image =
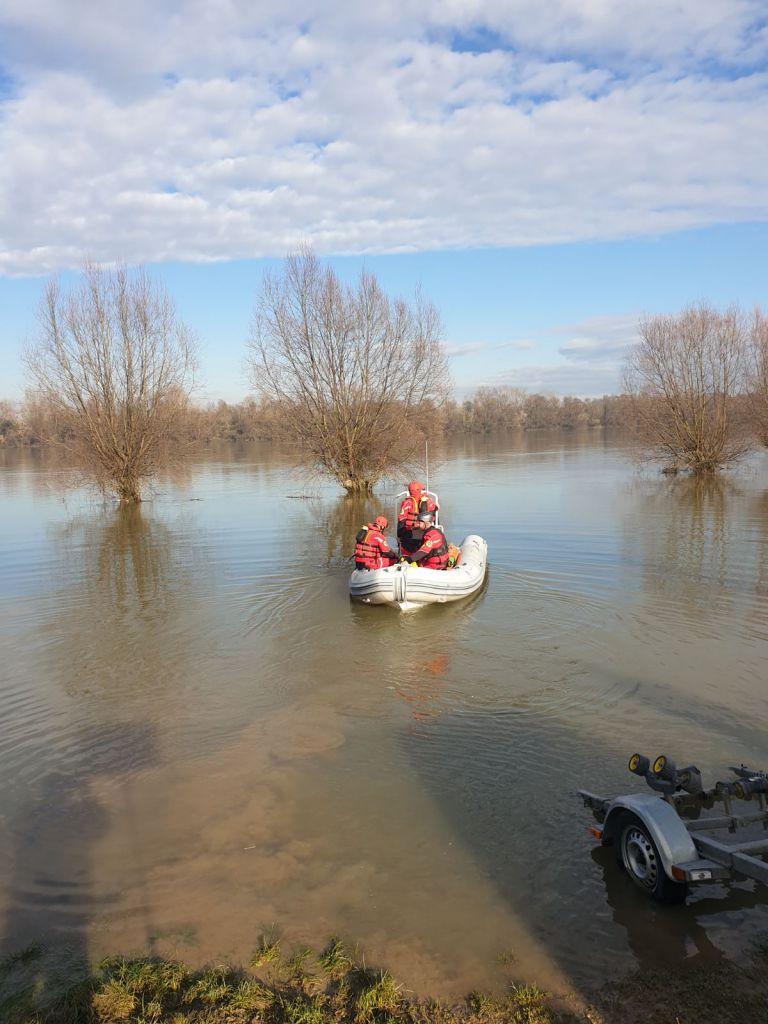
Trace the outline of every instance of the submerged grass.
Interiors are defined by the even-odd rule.
[[[30,943],[29,945],[0,959],[0,979],[11,973],[14,969],[22,965],[26,965],[39,959],[43,954],[42,946],[37,943]]]
[[[251,967],[256,969],[280,960],[280,940],[274,931],[261,935],[256,949],[250,960]]]
[[[0,1021],[4,1024],[738,1024],[765,1024],[768,1019],[768,946],[758,948],[738,966],[726,961],[701,969],[683,972],[641,971],[607,987],[589,1005],[575,1012],[556,1005],[548,995],[533,985],[511,984],[503,994],[474,992],[462,1003],[451,1005],[415,998],[385,970],[370,967],[353,955],[335,938],[317,955],[304,946],[283,957],[275,935],[262,936],[248,971],[224,962],[194,970],[179,961],[154,957],[108,957],[99,963],[92,975],[63,986],[46,963],[42,947],[31,946],[0,961]]]
[[[333,979],[337,979],[347,973],[352,967],[354,962],[347,952],[342,942],[334,936],[317,958],[320,969]]]

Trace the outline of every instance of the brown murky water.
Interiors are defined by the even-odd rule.
[[[470,603],[400,615],[388,609],[352,606],[346,590],[352,536],[365,509],[351,507],[329,488],[307,483],[270,447],[220,447],[199,460],[181,482],[164,484],[139,511],[124,513],[62,488],[62,471],[27,452],[0,455],[0,942],[4,951],[41,937],[60,944],[75,958],[119,950],[176,953],[193,961],[220,956],[247,957],[262,929],[276,922],[292,942],[320,943],[333,933],[361,942],[370,962],[386,962],[416,990],[449,995],[502,981],[499,953],[513,953],[512,973],[561,989],[588,987],[635,965],[736,956],[768,925],[768,895],[749,883],[700,887],[684,909],[660,910],[645,900],[588,837],[575,788],[635,789],[623,766],[633,749],[695,762],[712,781],[737,759],[768,767],[768,458],[760,455],[732,481],[704,486],[640,474],[619,441],[594,433],[474,441],[451,452],[433,477],[452,539],[477,531],[488,540],[491,564],[487,588]]]

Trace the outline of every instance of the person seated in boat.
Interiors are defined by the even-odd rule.
[[[423,525],[423,539],[418,549],[406,556],[409,562],[423,568],[439,570],[444,570],[448,568],[448,561],[449,545],[442,529],[435,521],[434,513],[423,513],[419,516],[419,520]]]
[[[356,536],[355,561],[356,569],[361,570],[366,569],[371,570],[383,568],[390,565],[399,560],[399,553],[390,547],[384,532],[388,526],[388,520],[383,516],[378,516],[373,522],[362,527]]]
[[[406,558],[420,547],[424,538],[423,524],[419,520],[419,516],[424,513],[435,513],[438,507],[433,499],[426,491],[424,484],[417,481],[412,481],[407,485],[408,494],[401,504],[398,517],[397,535],[401,553]]]

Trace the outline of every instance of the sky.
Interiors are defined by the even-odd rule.
[[[5,0],[0,10],[0,397],[19,397],[23,389],[20,348],[35,332],[34,310],[47,275],[61,273],[66,284],[84,258],[149,264],[162,277],[201,342],[201,398],[241,398],[249,388],[243,361],[251,311],[261,276],[287,252],[308,241],[350,279],[365,265],[394,293],[409,295],[418,283],[440,308],[458,394],[487,383],[590,396],[618,390],[622,361],[643,313],[670,312],[690,302],[768,304],[768,10],[764,0],[423,0],[362,5],[344,0],[216,0],[101,2],[98,18],[86,0]]]

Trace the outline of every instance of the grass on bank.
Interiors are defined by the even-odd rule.
[[[278,938],[263,936],[252,958],[250,971],[228,964],[216,964],[194,971],[181,962],[157,957],[110,957],[101,961],[92,975],[67,984],[52,982],[40,965],[40,946],[17,954],[0,963],[0,1020],[5,1024],[249,1024],[256,1021],[268,1024],[475,1024],[555,1024],[557,1017],[544,993],[531,986],[511,986],[503,996],[473,994],[461,1005],[447,1006],[433,1000],[425,1001],[413,997],[385,970],[374,969],[359,960],[336,938],[318,954],[303,946],[283,956]]]
[[[0,1021],[4,1024],[281,1024],[766,1024],[768,1020],[768,944],[737,964],[724,960],[685,970],[644,969],[609,985],[576,1011],[560,1007],[535,986],[511,984],[502,995],[472,992],[464,1002],[448,1005],[435,1000],[418,999],[398,984],[388,971],[368,967],[335,938],[317,955],[304,946],[282,955],[278,938],[264,935],[252,958],[250,971],[223,962],[194,970],[181,962],[160,958],[111,956],[101,961],[92,975],[67,980],[46,963],[46,952],[36,944],[0,960]]]

